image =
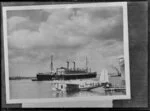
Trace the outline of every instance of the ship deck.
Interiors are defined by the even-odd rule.
[[[65,81],[61,80],[63,81],[55,81],[52,83],[65,84],[77,84],[78,86],[78,84],[91,83],[96,83],[98,81],[92,80],[71,80]]]
[[[89,75],[94,74],[95,75],[97,73],[70,73],[66,74],[61,74],[65,76],[74,75]]]

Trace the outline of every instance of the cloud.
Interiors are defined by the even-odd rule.
[[[40,36],[38,32],[33,32],[29,30],[23,29],[25,30],[19,30],[15,31],[8,36],[9,47],[14,48],[12,47],[20,49],[28,48],[36,44],[38,44],[38,43],[41,39],[40,40]]]
[[[28,29],[21,29],[16,30],[11,33],[9,38],[12,44],[19,48],[31,48],[37,46],[44,46],[42,45],[49,46],[54,46],[59,45],[57,46],[65,47],[74,46],[74,47],[87,44],[91,39],[95,39],[96,38],[101,40],[102,38],[106,39],[115,38],[109,35],[113,33],[117,30],[115,30],[120,23],[121,17],[121,15],[117,14],[113,16],[110,12],[111,11],[107,9],[107,11],[103,9],[98,10],[98,9],[83,10],[63,9],[55,9],[57,10],[51,12],[48,17],[47,21],[39,23],[40,24],[38,29],[36,30],[38,31],[32,31]],[[96,16],[98,15],[92,13],[95,11],[95,13],[99,14],[98,12],[102,13],[102,15]],[[102,12],[108,13],[109,11],[109,14],[104,14],[105,17],[103,17],[103,13]],[[92,21],[93,16],[96,17]],[[15,45],[17,44],[16,43],[20,42],[20,44]],[[114,14],[114,9],[113,12]],[[112,16],[107,16],[110,15]],[[10,18],[11,19],[14,17]]]
[[[14,29],[14,27],[15,29],[17,25],[21,23],[25,22],[29,20],[29,18],[22,17],[16,16],[14,16],[8,19],[8,30],[10,31]]]
[[[93,70],[100,71],[104,67],[111,63],[114,63],[115,59],[118,55],[123,54],[123,32],[122,14],[119,8],[93,8],[89,9],[83,8],[85,9],[66,9],[46,10],[47,18],[44,22],[41,17],[41,22],[39,17],[36,23],[33,21],[32,10],[29,15],[30,16],[24,17],[24,22],[23,20],[19,22],[14,25],[10,24],[8,28],[14,29],[9,33],[8,38],[9,52],[9,56],[10,62],[18,65],[23,64],[42,64],[41,69],[49,65],[50,59],[50,55],[54,54],[55,64],[55,68],[65,64],[66,60],[68,59],[71,61],[76,60],[78,65],[82,67],[85,66],[85,56],[89,56],[88,57],[90,61],[90,66],[94,68]],[[46,11],[44,10],[39,12],[43,16],[42,12]],[[42,65],[46,62],[46,66]],[[10,20],[14,17],[12,16],[9,20]],[[36,68],[35,72],[39,70]],[[35,28],[37,30],[31,30]],[[37,15],[39,13],[36,11]],[[36,19],[36,17],[33,18]]]

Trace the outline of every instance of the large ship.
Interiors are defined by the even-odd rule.
[[[82,69],[80,68],[76,68],[76,64],[74,60],[72,63],[73,63],[73,68],[69,68],[69,63],[71,62],[67,61],[67,66],[65,67],[61,67],[56,69],[56,72],[53,71],[53,56],[51,56],[51,71],[48,73],[39,73],[36,75],[36,79],[37,81],[50,80],[68,80],[83,79],[96,78],[97,74],[96,72],[91,72],[91,68],[88,68],[88,64],[87,57],[86,58],[86,68]]]

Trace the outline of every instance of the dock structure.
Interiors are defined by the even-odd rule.
[[[122,87],[109,87],[111,88],[106,88],[104,89],[106,94],[108,93],[112,94],[114,92],[122,92],[124,95],[126,92],[126,88]]]
[[[105,91],[116,91],[119,90],[117,91],[121,90],[125,90],[125,88],[117,88],[114,87],[110,88],[105,88]]]

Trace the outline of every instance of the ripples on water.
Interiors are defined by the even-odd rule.
[[[69,92],[60,92],[52,90],[52,82],[50,81],[39,81],[23,80],[10,80],[10,98],[13,99],[17,99],[34,98],[57,98],[62,97],[60,98],[65,97],[79,97],[96,96],[100,96],[109,95],[111,94],[106,94],[103,88],[97,88],[90,91],[85,91],[71,92],[67,93]],[[122,95],[122,93],[116,93],[112,95],[119,95],[117,94],[121,95],[120,94]]]

